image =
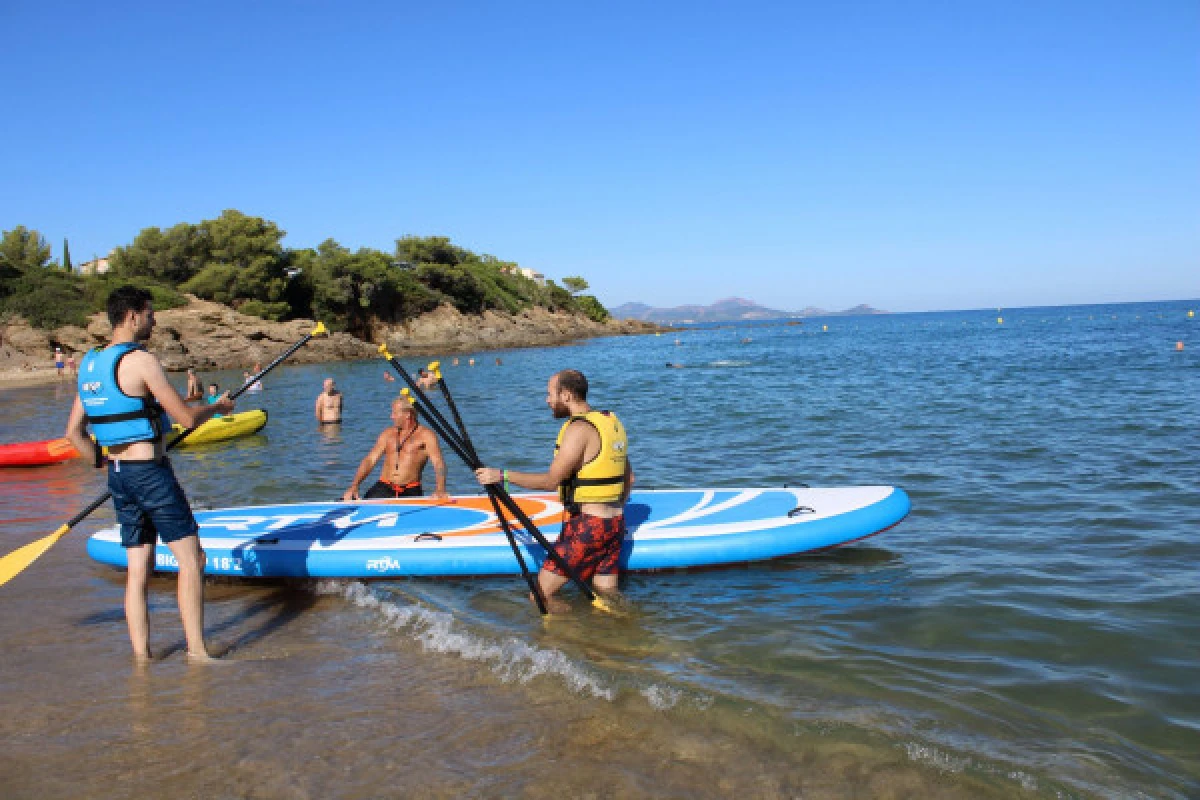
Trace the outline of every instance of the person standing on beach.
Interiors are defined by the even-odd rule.
[[[325,378],[323,384],[323,391],[316,397],[315,414],[318,424],[340,423],[342,419],[343,403],[343,395],[336,387],[333,378]]]
[[[80,363],[77,394],[64,433],[79,453],[101,465],[100,447],[108,447],[108,484],[128,561],[125,596],[125,611],[134,657],[141,662],[152,659],[149,647],[148,579],[153,570],[156,538],[163,540],[178,562],[177,596],[190,661],[211,661],[204,639],[203,576],[205,557],[198,538],[198,527],[186,497],[165,454],[164,435],[171,430],[163,418],[165,413],[188,429],[196,427],[218,412],[231,412],[235,404],[226,395],[210,406],[189,406],[169,382],[159,360],[144,349],[155,324],[150,292],[126,285],[110,293],[106,311],[114,329],[109,347],[88,352]]]
[[[392,426],[381,433],[372,449],[361,462],[352,483],[342,497],[343,501],[370,499],[423,496],[421,477],[425,464],[432,462],[437,480],[433,498],[443,499],[447,497],[445,489],[445,465],[437,438],[432,431],[418,424],[415,410],[406,398],[397,398],[392,402],[391,411]],[[384,460],[380,479],[362,497],[359,493],[359,486],[371,473],[382,456]]]
[[[568,517],[555,544],[556,550],[581,580],[590,580],[595,591],[609,593],[617,591],[620,552],[625,534],[624,509],[634,478],[627,451],[627,437],[622,424],[613,412],[593,410],[587,402],[588,382],[580,371],[563,369],[548,381],[546,401],[555,419],[565,419],[556,442],[553,460],[546,473],[528,473],[484,467],[475,472],[480,485],[513,484],[538,491],[558,491]],[[570,609],[565,602],[552,597],[569,579],[549,557],[544,560],[537,580],[550,612],[561,613]]]
[[[67,355],[66,364],[68,372],[72,377],[77,376],[76,361],[73,352]]]
[[[58,375],[60,378],[64,377],[64,356],[61,348],[56,347],[54,353],[55,365]]]
[[[195,402],[203,399],[203,393],[201,384],[193,368],[187,369],[187,388],[185,398],[185,402]]]

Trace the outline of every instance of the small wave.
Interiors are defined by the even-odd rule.
[[[358,607],[377,612],[393,630],[407,630],[426,651],[457,655],[467,660],[487,663],[495,675],[507,682],[525,684],[542,675],[558,676],[574,691],[612,702],[616,699],[618,688],[608,686],[590,671],[559,650],[539,648],[514,637],[496,642],[462,629],[462,625],[451,613],[432,610],[415,604],[407,605],[387,599],[361,582],[328,579],[317,581],[316,593],[326,595],[340,595]],[[711,704],[711,698],[701,696],[693,697],[683,690],[655,683],[640,689],[639,693],[654,711],[667,711],[687,701],[698,710],[706,710]]]
[[[1039,782],[1031,775],[1020,770],[1005,770],[996,768],[986,764],[981,764],[968,757],[952,755],[929,745],[917,742],[905,742],[904,748],[909,758],[913,761],[925,764],[945,773],[960,773],[969,771],[1005,777],[1021,786],[1024,791],[1037,792]]]
[[[574,691],[587,693],[597,698],[614,701],[617,690],[606,686],[595,676],[560,651],[543,649],[514,638],[497,643],[464,630],[451,613],[432,610],[415,605],[404,605],[382,598],[363,583],[321,579],[315,588],[318,594],[341,595],[358,607],[378,612],[392,629],[407,631],[426,651],[458,655],[466,660],[487,663],[495,675],[505,681],[525,684],[542,675],[557,675]]]
[[[715,360],[717,361],[708,362],[707,367],[724,368],[743,367],[750,366],[753,362],[745,360]]]
[[[645,698],[652,708],[658,711],[669,710],[678,704],[683,697],[682,691],[673,688],[653,685],[641,690],[640,694]]]
[[[959,773],[971,766],[970,760],[966,758],[948,754],[928,745],[916,742],[907,742],[904,746],[906,753],[911,760],[929,765],[943,772]]]

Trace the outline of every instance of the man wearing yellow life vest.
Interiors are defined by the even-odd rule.
[[[555,419],[566,419],[557,438],[553,460],[546,473],[528,473],[484,467],[475,472],[480,485],[503,483],[506,488],[511,484],[535,490],[558,491],[568,515],[554,547],[582,580],[589,580],[597,592],[612,592],[617,589],[619,562],[625,531],[624,506],[634,479],[627,452],[627,437],[622,424],[613,412],[593,410],[586,401],[588,382],[583,374],[575,370],[563,370],[549,378],[546,401]],[[539,571],[538,581],[549,611],[559,613],[569,610],[567,604],[552,597],[569,579],[548,557]]]

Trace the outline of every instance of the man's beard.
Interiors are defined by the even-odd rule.
[[[562,419],[570,416],[570,409],[564,404],[555,404],[552,408],[552,414],[554,419]]]

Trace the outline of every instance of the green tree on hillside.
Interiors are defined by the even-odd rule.
[[[397,268],[388,254],[367,247],[353,252],[329,238],[314,250],[292,252],[292,268],[301,270],[294,280],[311,292],[311,316],[327,321],[334,329],[347,331],[370,341],[376,338],[373,328],[374,321],[397,322],[435,308],[447,298],[423,284],[407,271]]]
[[[405,236],[396,240],[395,255],[398,262],[415,266],[421,264],[438,264],[452,266],[463,263],[473,254],[452,244],[447,237],[434,236],[428,237]]]
[[[38,231],[19,226],[0,235],[0,312],[9,316],[19,315],[36,327],[50,328],[68,324],[85,324],[88,307],[81,280],[76,276],[59,270],[57,263],[51,261],[51,247]]]
[[[197,224],[181,223],[165,231],[153,227],[142,230],[130,246],[117,248],[112,257],[112,274],[124,278],[142,278],[174,286],[203,298],[235,307],[266,318],[281,319],[289,315],[292,309],[288,298],[287,255],[282,245],[284,234],[275,223],[234,210],[225,210],[219,217]]]
[[[4,231],[0,238],[0,270],[7,270],[10,274],[47,266],[51,259],[51,246],[38,231],[19,225],[12,230]]]
[[[156,308],[171,308],[187,302],[177,289],[268,319],[313,317],[365,339],[375,339],[375,324],[403,322],[447,302],[468,315],[494,309],[515,314],[534,305],[604,319],[608,313],[593,296],[579,294],[589,287],[578,275],[563,279],[566,288],[550,282],[543,286],[519,273],[517,264],[457,247],[446,237],[399,237],[392,254],[364,247],[352,252],[330,238],[315,248],[287,249],[281,244],[285,234],[274,222],[227,209],[219,217],[194,224],[183,222],[165,230],[154,227],[143,229],[129,245],[116,248],[111,257],[111,272],[104,276],[79,276],[71,272],[42,269],[52,263],[50,248],[38,232],[19,227],[0,236],[0,312],[20,313],[38,326],[82,321],[87,312],[101,310],[111,287],[129,282],[152,291]],[[64,261],[69,263],[68,242],[64,239]]]
[[[248,301],[258,301],[247,308],[247,312],[273,319],[283,319],[291,309],[285,298],[288,283],[285,252],[281,243],[285,234],[275,223],[227,209],[218,219],[203,221],[199,227],[205,246],[205,264],[197,273],[180,286],[181,290],[238,308]]]
[[[577,295],[589,288],[588,282],[581,277],[575,276],[569,276],[562,279],[564,285],[573,295]]]
[[[143,229],[129,246],[116,248],[110,259],[110,270],[113,275],[129,278],[142,277],[175,285],[186,282],[204,267],[208,259],[208,243],[201,227],[187,223],[180,223],[164,232],[155,226]]]

